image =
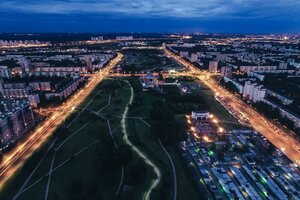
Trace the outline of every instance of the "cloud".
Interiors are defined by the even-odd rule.
[[[0,2],[0,10],[8,12],[33,13],[42,14],[57,14],[61,15],[78,14],[107,14],[121,17],[124,15],[128,16],[151,17],[191,18],[203,19],[234,18],[242,19],[255,18],[275,18],[279,19],[290,18],[300,19],[300,15],[298,14],[300,7],[300,2],[297,0],[200,0],[202,1],[196,0],[102,0],[98,1],[94,0],[29,0],[13,0],[13,1]]]

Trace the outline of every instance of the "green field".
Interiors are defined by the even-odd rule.
[[[157,191],[153,195],[153,199],[171,199],[173,195],[173,183],[172,170],[171,165],[165,154],[159,144],[157,137],[152,135],[149,127],[145,123],[138,119],[132,119],[128,120],[129,126],[129,133],[131,134],[131,138],[135,145],[139,146],[159,167],[162,173],[162,180]],[[188,199],[200,199],[201,195],[197,189],[195,183],[193,179],[188,172],[186,166],[181,157],[179,150],[174,146],[167,146],[167,149],[169,152],[175,165],[177,177],[178,190],[177,199],[182,200],[186,199],[188,193]],[[160,100],[164,97],[154,92],[140,92],[139,84],[137,79],[131,79],[131,84],[134,88],[135,94],[135,99],[133,104],[130,108],[129,112],[129,116],[141,116],[146,117],[145,120],[151,124],[151,120],[147,119],[148,115],[148,111],[150,107],[154,101]],[[185,123],[184,115],[177,115],[177,119],[182,123]]]
[[[126,72],[130,71],[134,72],[137,71],[137,72],[151,70],[159,69],[157,68],[164,69],[170,69],[168,68],[176,69],[174,68],[180,69],[181,67],[175,62],[166,57],[160,50],[156,49],[138,49],[140,50],[132,49],[128,49],[123,51],[125,59],[123,61],[122,65],[123,71],[127,71]]]
[[[49,180],[48,199],[115,199],[117,190],[119,186],[121,178],[121,166],[124,166],[124,177],[122,186],[129,188],[135,193],[134,199],[141,199],[153,178],[153,171],[141,159],[132,152],[126,161],[121,161],[120,152],[116,150],[110,137],[107,121],[87,110],[84,111],[76,118],[84,106],[89,102],[87,108],[94,111],[99,111],[102,107],[101,115],[108,119],[115,138],[118,145],[124,145],[120,123],[122,115],[130,97],[129,86],[127,83],[114,79],[114,80],[104,80],[77,110],[72,115],[64,124],[68,124],[73,121],[72,125],[68,128],[60,128],[41,150],[34,155],[16,175],[12,178],[11,183],[0,193],[0,199],[10,199],[14,196],[38,163],[43,155],[46,156],[24,188],[25,189],[21,194],[18,199],[24,200],[41,199],[45,197],[47,185]],[[137,171],[143,171],[143,179],[132,180],[132,175],[134,172],[130,169],[137,169]],[[129,191],[122,189],[119,194],[120,199],[131,199],[131,195],[128,195]],[[54,146],[58,151],[52,150],[45,154],[49,144],[58,137]],[[48,174],[54,155],[53,170],[50,182]],[[110,106],[106,106],[110,101]]]
[[[236,128],[240,128],[242,127],[234,117],[217,101],[215,100],[213,92],[207,87],[204,84],[201,80],[199,80],[200,88],[195,91],[194,92],[200,95],[203,99],[208,111],[216,116],[220,122],[220,123],[225,129],[230,130]]]
[[[163,179],[155,195],[162,199],[172,199],[173,191],[172,183],[173,185],[172,170],[169,161],[159,145],[157,138],[151,134],[150,128],[145,123],[138,119],[131,119],[127,121],[130,125],[129,133],[130,132],[132,141],[144,151],[159,167],[162,173]],[[185,112],[193,107],[203,107],[213,114],[219,119],[221,126],[228,130],[240,127],[240,126],[234,117],[228,113],[226,109],[215,100],[212,91],[205,87],[200,83],[201,87],[197,87],[193,90],[191,95],[199,95],[199,101],[197,101],[193,98],[181,102],[171,101],[167,101],[169,106],[173,106],[178,107],[179,105],[184,108],[182,112]],[[171,155],[173,161],[175,165],[178,182],[178,192],[177,199],[186,199],[186,194],[189,194],[189,199],[201,199],[201,195],[191,175],[188,171],[187,165],[184,160],[183,160],[177,147],[170,144],[167,149]],[[135,90],[135,100],[133,104],[130,108],[130,116],[139,116],[146,117],[145,119],[150,125],[152,120],[148,119],[149,110],[153,102],[163,99],[169,99],[168,95],[164,95],[154,91],[141,92],[139,84],[136,79],[131,79],[131,83]],[[180,114],[179,113],[175,115],[175,119],[184,126],[186,121],[184,113]],[[174,93],[177,98],[179,94],[176,88],[171,87],[167,88],[164,88],[164,92],[169,93],[167,92]]]

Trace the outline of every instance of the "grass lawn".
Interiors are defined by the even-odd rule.
[[[160,169],[162,173],[162,181],[159,187],[167,193],[163,194],[168,197],[165,199],[171,199],[173,194],[173,179],[171,166],[165,154],[161,148],[158,142],[157,138],[152,135],[149,127],[145,125],[145,123],[140,120],[136,119],[127,120],[130,129],[129,132],[131,135],[131,140],[137,145],[157,164]],[[176,150],[176,147],[167,147],[168,150],[174,162],[177,174],[178,194],[178,199],[186,199],[188,193],[189,195],[189,199],[199,199],[200,196],[195,185],[193,178],[189,176],[185,168],[185,163],[183,163],[178,150]],[[161,96],[155,93],[151,92],[142,92],[138,94],[140,99],[143,103],[140,105],[134,105],[130,107],[129,112],[129,116],[147,116],[149,107],[151,106],[153,102],[162,98]],[[185,123],[185,119],[184,115],[175,116],[183,123]],[[132,80],[133,85],[137,84],[136,80]],[[144,119],[149,123],[149,119]]]
[[[66,138],[78,130],[77,134],[73,136],[57,151],[54,165],[54,169],[66,160],[65,164],[58,168],[52,174],[48,199],[110,199],[114,199],[116,191],[119,185],[121,172],[121,166],[106,172],[99,171],[95,166],[98,156],[99,149],[105,144],[101,140],[101,135],[109,135],[106,119],[104,120],[87,111],[83,111],[81,115],[74,122],[68,129],[65,134],[64,139],[58,140],[56,147]],[[47,155],[25,188],[34,184],[17,199],[23,200],[44,199],[48,178],[45,174],[48,173],[54,153],[52,149]],[[122,88],[115,90],[111,100],[111,106],[102,111],[110,120],[112,129],[119,127],[121,118],[113,117],[113,114],[117,116],[122,114],[130,96],[128,84],[123,84]],[[31,158],[20,171],[11,181],[7,187],[0,195],[0,199],[11,199],[24,182],[39,160],[43,152],[36,158]],[[141,183],[134,183],[133,186],[137,199],[143,196],[146,190],[144,186],[148,184],[154,178],[150,171]],[[88,107],[89,109],[98,110],[108,103],[108,92],[101,92]],[[84,107],[95,95],[99,91],[106,88],[106,84],[113,82],[120,83],[116,80],[104,80],[80,107]],[[134,162],[144,164],[137,156],[132,156],[130,163]],[[75,118],[79,111],[75,111],[72,115],[65,123],[67,124]],[[75,154],[97,140],[97,142],[80,153],[76,157]],[[45,152],[54,136],[53,136],[45,146],[40,149]],[[120,138],[120,130],[116,131],[119,144],[123,142]],[[90,191],[91,185],[96,185],[94,191],[91,197]],[[125,182],[126,180],[126,168],[129,169],[130,165],[125,167]],[[81,129],[80,128],[89,121],[88,125]]]
[[[160,147],[156,138],[151,135],[149,127],[139,120],[135,119],[128,122],[130,124],[132,141],[142,149],[158,165],[161,170],[163,178],[171,182],[168,186],[169,188],[168,198],[172,198],[172,171],[169,163],[165,155]],[[178,186],[178,199],[186,200],[186,194],[189,194],[189,199],[199,199],[204,196],[201,195],[195,181],[188,171],[185,161],[181,157],[181,155],[177,147],[169,146],[167,148],[174,162],[177,174]],[[212,113],[221,121],[227,121],[219,123],[225,128],[229,130],[233,128],[238,128],[237,120],[221,105],[215,100],[212,91],[207,88],[202,86],[194,89],[193,93],[198,94],[202,97],[208,111]],[[146,92],[140,92],[136,90],[134,91],[138,93],[138,98],[142,103],[131,107],[129,111],[129,116],[147,116],[149,108],[154,101],[162,99],[163,97],[156,93],[150,91]],[[176,115],[176,120],[183,124],[186,123],[185,115],[181,114],[182,115]],[[133,79],[132,83],[137,87],[137,81]]]
[[[136,69],[136,71],[148,70],[152,70],[155,67],[164,68],[168,67],[175,68],[180,68],[180,66],[174,61],[168,58],[164,55],[163,56],[162,51],[153,49],[140,49],[138,50],[124,50],[123,53],[125,57],[124,61],[123,59],[124,64],[130,66],[134,66]]]
[[[230,130],[234,128],[240,128],[241,126],[235,118],[222,106],[219,102],[215,100],[213,92],[208,88],[199,80],[200,85],[201,87],[195,91],[194,92],[198,93],[202,97],[205,102],[205,103],[207,106],[207,110],[211,113],[215,115],[219,120],[220,121],[227,121],[225,122],[220,122],[220,123],[225,129]]]
[[[171,147],[167,147],[167,149],[170,155],[171,155],[175,166],[178,179],[177,183],[178,185],[178,196],[177,200],[186,200],[188,193],[188,198],[191,200],[197,200],[203,198],[203,196],[199,194],[199,192],[196,184],[194,181],[191,177],[191,173],[188,173],[187,169],[188,170],[189,170],[178,149],[175,147],[169,146]]]

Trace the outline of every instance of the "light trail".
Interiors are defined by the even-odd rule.
[[[52,112],[51,116],[44,122],[37,127],[33,133],[22,141],[19,145],[15,147],[12,151],[5,154],[2,162],[0,166],[0,190],[2,190],[4,186],[14,173],[22,166],[31,155],[43,145],[61,123],[71,115],[72,107],[75,107],[81,104],[95,88],[109,73],[110,70],[123,58],[122,54],[118,53],[118,55],[113,59],[110,62],[104,69],[93,76],[91,80],[87,83],[85,87],[71,97],[62,105],[57,107],[56,111]]]
[[[242,112],[246,114],[249,119],[250,124],[252,125],[255,130],[259,132],[265,137],[273,144],[279,149],[285,149],[284,154],[299,166],[300,164],[300,153],[298,150],[300,147],[299,142],[292,136],[287,132],[277,125],[264,117],[259,113],[247,104],[240,99],[235,96],[230,94],[223,88],[219,86],[217,82],[209,78],[210,74],[207,73],[200,70],[179,56],[170,51],[171,50],[164,49],[165,53],[172,58],[185,67],[191,71],[187,72],[186,71],[186,75],[195,76],[202,80],[202,82],[212,90],[214,94],[219,93],[219,96],[222,96],[228,105],[233,108],[234,112],[238,113]],[[275,130],[278,129],[283,133],[280,134]]]

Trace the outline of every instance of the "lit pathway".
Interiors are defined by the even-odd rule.
[[[107,105],[103,107],[97,111],[99,113],[103,111],[105,109],[110,106],[111,102],[111,95],[109,95],[109,97]]]
[[[125,121],[128,113],[129,107],[132,103],[134,94],[133,89],[130,84],[131,83],[127,82],[130,86],[131,94],[129,102],[126,107],[121,121],[122,128],[124,135],[124,139],[127,144],[131,146],[134,151],[143,159],[145,163],[152,167],[156,175],[156,179],[152,182],[151,186],[148,191],[147,191],[145,196],[145,200],[149,200],[150,198],[151,192],[157,187],[161,180],[161,173],[159,169],[139,148],[132,144],[128,138],[127,126]]]
[[[80,150],[76,153],[71,156],[62,162],[54,168],[53,167],[52,173],[56,171],[63,166],[73,158],[77,156],[90,147],[101,141],[99,140],[97,140],[93,142]],[[44,176],[48,176],[49,174],[49,172],[47,173],[43,176],[41,177],[33,183],[23,190],[22,190],[20,194],[21,194],[25,192],[29,189],[36,185],[38,183],[42,181]]]
[[[86,108],[93,102],[97,95],[98,95],[102,92],[100,89],[100,91],[96,93],[96,94],[84,107],[77,115],[67,126],[68,129],[79,117]]]
[[[45,193],[45,198],[43,199],[47,200],[48,198],[49,191],[51,179],[53,170],[53,165],[55,160],[56,154],[56,153],[55,151],[51,162],[51,163],[48,175],[48,178],[47,185]]]
[[[3,187],[7,182],[24,164],[31,155],[45,143],[53,133],[57,127],[61,125],[64,120],[71,115],[70,109],[79,105],[85,101],[87,97],[106,76],[109,75],[109,71],[118,63],[122,60],[123,56],[121,53],[118,53],[116,57],[110,61],[108,65],[99,72],[93,75],[90,81],[79,91],[66,100],[64,104],[58,106],[56,111],[52,112],[48,119],[38,125],[35,129],[29,136],[24,138],[14,149],[6,153],[0,165],[0,191]]]
[[[47,151],[47,154],[50,150],[50,149],[54,148],[55,152],[55,153],[52,159],[51,164],[49,171],[46,175],[49,175],[45,194],[45,200],[48,198],[48,192],[50,187],[51,177],[52,173],[65,164],[71,159],[69,158],[67,159],[58,166],[53,170],[53,166],[56,154],[56,153],[68,140],[74,136],[84,128],[92,121],[90,120],[87,122],[73,133],[67,138],[56,148],[53,147],[55,142],[57,141],[57,137],[49,147]],[[42,178],[38,179],[35,183],[26,188],[25,187],[28,183],[32,177],[33,175],[39,167],[41,163],[44,159],[44,157],[43,157],[36,166],[31,173],[22,186],[13,198],[13,200],[15,200],[23,193],[34,185],[42,180]],[[88,110],[87,107],[92,103],[95,98],[101,91],[99,91],[85,106],[68,126],[69,127],[72,125],[84,110]],[[98,140],[97,140],[73,155],[75,157],[80,154],[80,153],[96,143],[100,141]],[[107,107],[107,105],[100,109],[101,110]],[[122,168],[122,177],[124,176],[123,173],[124,173]],[[109,105],[111,100],[110,101],[110,96],[109,99]],[[113,129],[112,133],[115,131]]]
[[[118,149],[119,148],[114,138],[113,134],[119,127],[119,126],[115,129],[113,130],[111,129],[110,120],[103,116],[103,113],[100,112],[102,111],[111,105],[111,95],[109,95],[109,99],[107,105],[97,111],[98,112],[89,109],[85,109],[91,112],[99,117],[104,118],[102,119],[106,120],[109,132],[112,140],[116,149]],[[121,169],[121,175],[120,182],[116,191],[116,196],[118,196],[120,191],[123,184],[124,176],[124,167],[122,164]]]
[[[171,156],[170,155],[163,145],[160,139],[159,138],[159,143],[164,152],[167,156],[172,168],[173,176],[173,188],[174,186],[173,190],[174,190],[173,196],[173,200],[176,200],[177,198],[177,178],[176,169]]]
[[[44,155],[40,160],[36,166],[32,171],[25,181],[21,187],[15,195],[12,200],[16,200],[20,195],[21,194],[23,193],[25,187],[31,179],[34,174],[39,167],[41,163],[42,163],[45,158],[46,154],[51,150],[57,139],[55,139],[52,143],[47,150],[47,151]]]

